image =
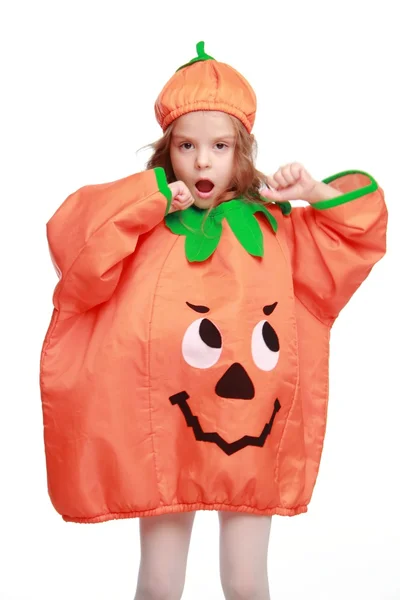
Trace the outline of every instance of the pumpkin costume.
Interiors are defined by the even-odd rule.
[[[348,170],[322,180],[341,192],[340,196],[305,207],[292,208],[290,203],[249,203],[240,198],[224,202],[212,210],[202,229],[204,211],[195,207],[168,215],[172,195],[163,168],[155,168],[108,183],[84,186],[68,196],[46,225],[51,256],[59,278],[53,297],[54,308],[41,353],[40,378],[48,486],[51,501],[65,521],[89,523],[194,510],[226,510],[291,516],[306,512],[318,474],[326,426],[330,329],[339,313],[386,250],[387,213],[383,191],[366,171]],[[156,116],[163,130],[179,115],[192,110],[221,110],[235,114],[251,130],[255,113],[255,97],[248,83],[232,69],[205,54],[203,45],[198,44],[198,57],[177,71],[156,101]]]

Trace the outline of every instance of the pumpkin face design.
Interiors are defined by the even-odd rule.
[[[190,324],[185,333],[182,344],[182,353],[185,360],[190,366],[206,370],[216,364],[222,354],[223,339],[221,333],[213,322],[207,318],[198,318]],[[217,432],[204,432],[198,417],[193,414],[188,403],[189,396],[186,391],[181,391],[170,397],[171,404],[179,406],[186,420],[188,427],[192,427],[196,440],[216,443],[228,456],[250,445],[263,447],[271,430],[275,417],[281,407],[278,397],[274,403],[273,410],[270,420],[265,424],[259,436],[245,435],[239,439],[229,443]],[[253,330],[251,338],[251,352],[255,365],[260,369],[267,372],[275,368],[279,358],[279,337],[268,321],[263,319],[256,324]],[[252,400],[255,396],[255,390],[253,382],[243,365],[238,362],[233,362],[226,370],[216,383],[215,393],[222,398],[241,400]],[[210,309],[204,306],[198,306],[185,302],[189,307],[199,313],[208,313]],[[263,308],[264,315],[271,315],[277,305],[277,302]]]
[[[264,257],[252,255],[237,242],[237,237],[226,221],[221,222],[222,232],[217,249],[205,261],[189,262],[185,254],[185,238],[182,234],[174,240],[157,281],[151,315],[151,343],[149,347],[149,368],[152,384],[151,402],[153,428],[164,441],[171,460],[180,447],[194,460],[201,460],[205,451],[207,457],[222,453],[231,457],[262,450],[269,457],[277,454],[298,387],[297,331],[293,287],[284,252],[261,214],[259,222],[264,234]],[[152,243],[161,243],[155,238]]]

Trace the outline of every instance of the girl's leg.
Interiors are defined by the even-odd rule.
[[[136,593],[134,600],[179,600],[183,592],[185,580],[187,560],[192,528],[195,515],[195,511],[190,512],[174,513],[140,518],[140,533],[141,555]]]
[[[267,570],[267,561],[269,540],[272,517],[255,515],[250,513],[245,513],[225,511],[219,511],[220,531],[220,574],[222,587],[226,600],[270,600]]]

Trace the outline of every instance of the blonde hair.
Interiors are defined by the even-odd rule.
[[[210,210],[219,202],[235,198],[241,196],[245,201],[254,202],[265,204],[266,199],[259,194],[260,190],[264,185],[269,188],[265,174],[257,170],[254,163],[257,155],[257,143],[253,134],[249,133],[241,122],[236,117],[228,115],[232,122],[235,132],[234,167],[234,175],[229,188],[218,198],[216,198],[213,204],[209,209]],[[174,121],[166,129],[162,137],[155,142],[144,148],[153,148],[153,153],[146,165],[146,169],[152,169],[156,167],[161,167],[164,169],[168,183],[176,181],[170,158],[170,148]]]

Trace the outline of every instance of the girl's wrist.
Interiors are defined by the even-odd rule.
[[[311,204],[319,201],[328,200],[335,197],[342,195],[342,192],[338,190],[327,184],[318,181],[315,185],[310,194],[305,200]]]

